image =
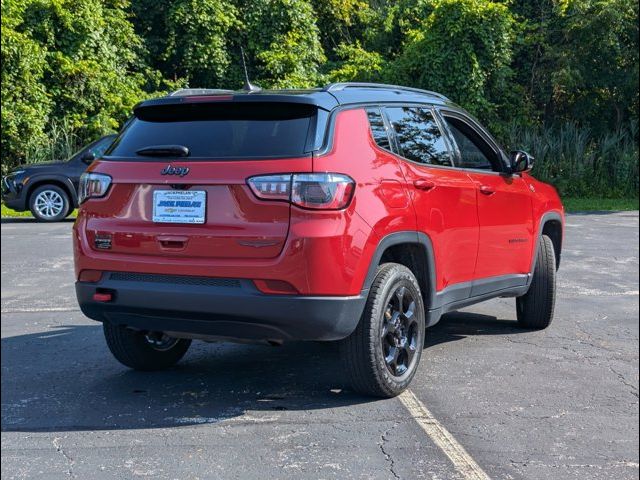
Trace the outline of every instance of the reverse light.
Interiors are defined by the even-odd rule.
[[[292,175],[288,174],[286,175],[274,175],[258,176],[249,178],[247,182],[253,193],[259,198],[265,200],[270,200],[289,201],[290,199],[291,179]]]
[[[111,183],[111,177],[103,174],[86,172],[81,175],[79,183],[79,204],[90,198],[97,198],[102,197],[106,194]]]
[[[304,174],[287,174],[258,176],[249,178],[247,182],[253,193],[260,199],[269,200],[288,201],[300,207],[310,209],[335,210],[344,208],[349,204],[355,189],[355,181],[346,175],[334,173],[306,173]]]

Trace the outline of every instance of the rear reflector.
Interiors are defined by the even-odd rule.
[[[91,282],[93,283],[98,282],[101,280],[103,272],[98,270],[82,270],[79,275],[78,280],[81,282]]]
[[[93,295],[93,300],[99,302],[110,302],[112,299],[112,294],[110,293],[98,293],[98,292]]]
[[[290,294],[294,295],[300,293],[292,285],[285,281],[277,280],[254,280],[254,283],[258,289],[263,293],[270,294]]]

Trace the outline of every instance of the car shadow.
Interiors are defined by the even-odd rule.
[[[503,335],[524,333],[530,331],[519,326],[516,320],[503,320],[493,316],[468,312],[455,311],[443,315],[439,322],[434,326],[429,328],[425,337],[425,348],[444,343],[461,340],[469,336],[484,335]]]
[[[43,332],[2,338],[2,431],[9,432],[111,430],[173,427],[200,424],[213,424],[252,412],[265,412],[326,409],[377,401],[349,391],[344,365],[340,361],[337,343],[297,342],[276,346],[194,342],[186,356],[178,365],[160,372],[135,372],[117,363],[105,345],[101,325],[62,325]],[[426,346],[457,340],[469,335],[487,335],[522,332],[509,322],[471,313],[454,313],[444,316],[438,325],[428,330]]]
[[[348,391],[344,368],[340,363],[337,346],[331,343],[292,343],[277,347],[257,345],[194,342],[184,359],[176,366],[160,372],[135,372],[117,363],[106,347],[100,325],[74,326],[54,328],[44,332],[2,338],[2,431],[62,431],[120,429],[161,428],[204,423],[214,423],[242,415],[248,411],[309,410],[331,408],[368,402],[373,400]]]

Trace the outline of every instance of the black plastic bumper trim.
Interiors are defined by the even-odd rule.
[[[231,284],[227,286],[145,281],[116,280],[109,274],[105,274],[99,283],[76,282],[77,299],[84,314],[92,319],[144,330],[179,332],[187,334],[246,340],[338,340],[346,337],[355,330],[365,305],[368,292],[364,291],[359,295],[342,297],[321,296],[267,295],[258,291],[250,280],[238,280],[240,287]],[[95,292],[109,292],[114,296],[111,302],[98,302],[92,299]]]

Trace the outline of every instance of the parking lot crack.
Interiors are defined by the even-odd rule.
[[[379,447],[389,465],[389,470],[393,477],[397,479],[401,478],[395,470],[395,461],[391,455],[386,449],[386,445],[388,441],[388,437],[391,431],[395,429],[398,425],[397,421],[391,428],[384,432],[381,436],[381,440],[378,444]]]
[[[61,442],[62,438],[58,437],[54,437],[52,441],[53,446],[55,447],[57,452],[58,452],[66,459],[67,463],[67,476],[71,478],[77,478],[73,470],[73,466],[75,465],[75,461],[72,457],[68,455]]]
[[[630,393],[636,397],[637,398],[639,398],[638,390],[636,386],[627,381],[623,374],[620,373],[610,366],[609,365],[609,370],[617,376],[621,383],[623,383],[623,384],[631,389]]]

